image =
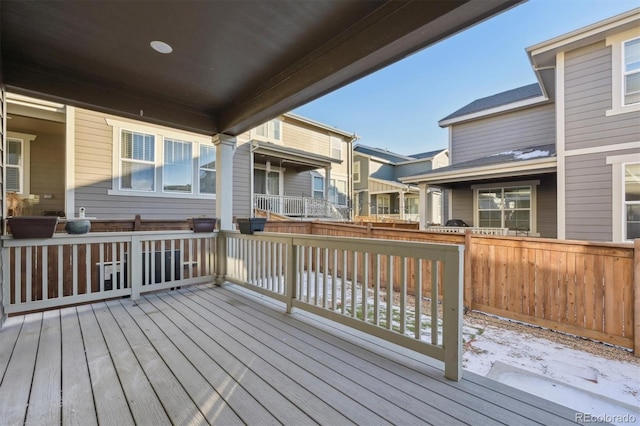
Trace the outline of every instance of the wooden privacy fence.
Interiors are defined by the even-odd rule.
[[[318,235],[461,244],[465,246],[464,293],[465,305],[471,309],[633,349],[635,354],[640,354],[640,242],[619,244],[506,236],[440,234],[426,231],[405,230],[322,222],[291,223],[291,228],[287,228],[287,221],[275,224],[267,223],[266,231],[304,233]],[[398,283],[400,270],[395,264],[392,281]],[[422,297],[431,297],[429,286],[423,285]],[[430,275],[428,267],[424,279]]]

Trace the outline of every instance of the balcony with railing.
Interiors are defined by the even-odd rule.
[[[349,220],[350,210],[345,207],[341,207],[337,206],[325,199],[309,197],[303,197],[279,195],[254,194],[254,209],[261,211],[273,213],[284,216],[295,218],[308,218],[338,220]]]

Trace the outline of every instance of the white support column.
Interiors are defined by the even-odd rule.
[[[398,192],[399,200],[399,218],[403,220],[404,220],[405,216],[405,202],[404,191],[400,191]]]
[[[225,134],[218,134],[213,136],[213,142],[216,147],[216,212],[220,225],[220,230],[233,230],[233,225],[232,221],[233,215],[233,156],[236,145],[236,138]]]
[[[419,229],[426,229],[428,223],[429,211],[429,207],[427,199],[428,197],[428,185],[422,183],[418,185],[419,189],[419,204],[418,208],[419,212],[419,224],[420,222]]]

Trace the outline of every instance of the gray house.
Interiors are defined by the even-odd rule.
[[[395,153],[388,150],[357,144],[354,148],[354,200],[355,216],[362,216],[375,217],[381,219],[394,219],[414,221],[419,221],[420,210],[428,212],[427,222],[440,224],[442,207],[440,189],[435,190],[430,193],[424,210],[419,208],[420,199],[418,186],[413,184],[407,184],[400,182],[403,177],[425,172],[448,165],[449,161],[447,149],[443,149],[411,155],[404,155]]]
[[[434,187],[451,189],[446,218],[458,218],[473,226],[509,228],[511,233],[554,238],[620,242],[640,238],[640,8],[538,44],[526,49],[539,82],[476,100],[441,120],[438,125],[449,129],[451,166],[401,179],[405,184],[418,184],[422,189]]]

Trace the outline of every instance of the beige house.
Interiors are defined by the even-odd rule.
[[[209,136],[150,124],[81,108],[76,108],[9,93],[7,97],[7,141],[8,157],[6,190],[21,200],[23,215],[75,216],[83,206],[89,216],[104,219],[124,219],[139,214],[146,218],[175,219],[204,215],[216,216],[216,148]],[[237,136],[237,147],[233,153],[233,216],[254,216],[255,210],[302,218],[348,218],[351,189],[351,143],[353,135],[293,114],[286,114]]]

